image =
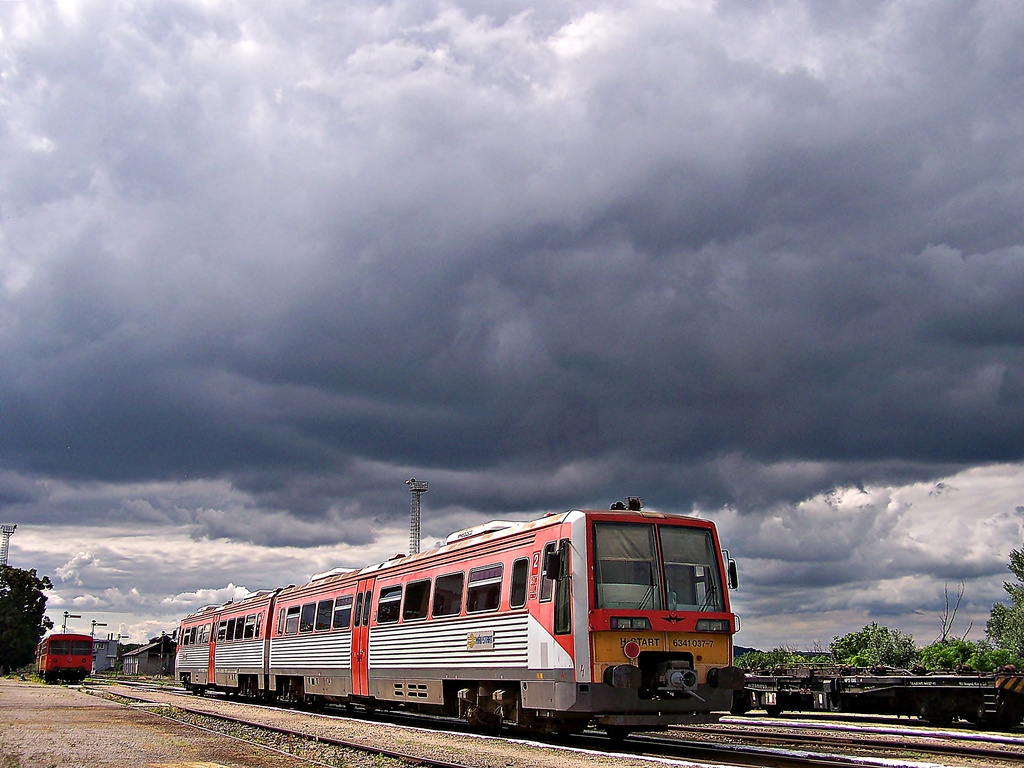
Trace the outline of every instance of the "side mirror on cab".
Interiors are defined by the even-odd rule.
[[[544,578],[551,580],[557,580],[560,574],[561,558],[557,551],[552,550],[545,553],[542,565],[542,574]]]

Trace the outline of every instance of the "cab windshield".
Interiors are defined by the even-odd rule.
[[[614,609],[724,612],[723,592],[720,586],[717,556],[711,532],[705,529],[665,525],[596,522],[594,527],[596,608]]]

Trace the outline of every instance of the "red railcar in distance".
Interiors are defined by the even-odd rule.
[[[91,671],[93,660],[93,637],[82,634],[52,634],[41,641],[37,647],[36,660],[36,673],[48,683],[61,681],[68,682],[81,682]]]

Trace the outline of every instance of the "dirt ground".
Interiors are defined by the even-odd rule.
[[[206,734],[134,709],[129,709],[71,688],[0,677],[0,768],[260,768],[307,765],[280,755],[246,746],[227,738]]]

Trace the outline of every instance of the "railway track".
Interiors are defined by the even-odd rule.
[[[1019,726],[1004,728],[981,727],[966,721],[958,721],[945,725],[932,724],[922,719],[900,715],[889,715],[858,713],[803,711],[794,711],[774,716],[749,713],[741,715],[725,715],[720,722],[738,725],[745,724],[771,725],[782,724],[791,725],[800,723],[808,727],[821,727],[819,723],[832,727],[851,725],[857,727],[869,725],[890,726],[934,732],[943,732],[950,730],[975,733],[982,737],[1003,735],[1024,737],[1024,727]]]
[[[894,751],[924,756],[953,757],[969,757],[981,760],[997,760],[1024,765],[1024,740],[1011,737],[996,737],[981,740],[975,734],[955,734],[919,731],[914,729],[843,726],[829,726],[821,724],[802,724],[784,725],[776,723],[736,724],[725,722],[715,726],[679,726],[672,728],[672,732],[680,734],[701,734],[732,739],[742,743],[765,744],[803,748],[810,742],[819,750],[825,747],[870,754],[875,753],[890,754]]]
[[[935,738],[954,738],[965,743],[1000,744],[1024,748],[1024,733],[1019,729],[1012,731],[978,731],[969,726],[959,729],[954,726],[938,727],[902,720],[869,717],[863,718],[848,717],[809,719],[739,718],[725,717],[718,725],[729,727],[787,728],[797,730],[821,730],[846,731],[870,734],[894,734]]]
[[[604,734],[590,733],[578,736],[541,740],[514,737],[516,742],[544,749],[575,751],[625,758],[702,762],[716,766],[756,766],[760,768],[808,768],[812,766],[847,767],[921,765],[927,756],[957,757],[960,765],[968,757],[978,761],[975,765],[1024,765],[1024,751],[1012,751],[1012,745],[988,747],[959,740],[955,743],[938,743],[921,739],[908,740],[896,733],[889,741],[852,730],[843,735],[823,736],[819,725],[815,733],[810,733],[811,726],[797,727],[786,733],[764,733],[727,723],[717,727],[681,727],[673,729],[672,735],[637,734],[611,749]],[[263,729],[281,738],[313,738],[319,743],[376,754],[395,760],[440,768],[480,768],[478,763],[470,766],[397,750],[383,750],[349,740],[310,736],[291,727],[270,727],[247,718],[213,713],[202,707],[184,703],[195,699],[182,692],[175,697],[183,701],[168,705],[190,717],[215,719],[237,728]],[[393,719],[390,713],[386,723],[465,733],[465,724],[402,714]],[[135,695],[116,694],[141,703],[154,704],[143,688]],[[731,743],[709,740],[725,736]],[[171,694],[175,691],[164,689],[158,693]],[[228,702],[218,697],[209,702]],[[328,716],[348,719],[343,714]]]
[[[276,752],[293,759],[321,766],[347,766],[351,764],[349,752],[368,754],[375,759],[375,765],[380,765],[383,758],[404,764],[422,766],[429,768],[476,768],[465,764],[436,759],[422,754],[412,754],[353,741],[318,735],[310,735],[297,730],[260,723],[244,718],[212,713],[196,708],[155,702],[140,695],[110,692],[95,688],[85,688],[90,692],[94,692],[116,701],[123,700],[148,705],[147,710],[150,714],[243,742],[255,748]],[[330,747],[340,751],[340,755],[325,755],[322,747]],[[153,706],[166,708],[166,711],[155,711]]]

